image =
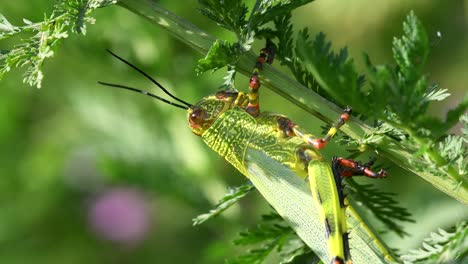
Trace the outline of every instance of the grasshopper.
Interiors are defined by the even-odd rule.
[[[188,124],[194,134],[201,137],[208,146],[217,152],[250,180],[267,200],[290,225],[311,249],[323,260],[333,264],[352,264],[348,229],[350,224],[355,235],[352,240],[356,263],[389,263],[395,261],[385,247],[374,235],[370,228],[364,224],[343,193],[342,178],[361,175],[373,178],[386,178],[386,172],[382,170],[375,172],[370,169],[373,161],[363,164],[346,158],[333,158],[331,164],[324,160],[320,152],[349,118],[352,111],[348,106],[323,138],[314,137],[285,116],[260,110],[259,103],[260,72],[265,62],[271,64],[274,57],[274,44],[268,40],[266,47],[261,50],[250,77],[248,94],[230,89],[219,91],[213,95],[206,96],[195,104],[191,104],[172,95],[153,78],[126,60],[109,51],[115,57],[140,73],[150,80],[177,103],[139,89],[124,85],[102,82],[100,84],[141,93],[187,111]],[[298,218],[307,220],[301,223],[291,221]],[[304,186],[305,181],[309,182],[309,192]],[[278,200],[277,196],[285,196]]]

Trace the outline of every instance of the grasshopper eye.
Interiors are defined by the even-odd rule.
[[[203,109],[199,108],[198,108],[194,110],[193,111],[189,116],[189,121],[191,125],[193,125],[198,126],[202,124],[205,118],[205,112]]]
[[[236,98],[238,96],[238,92],[236,91],[229,90],[225,90],[223,91],[218,91],[215,95],[216,98],[219,99],[227,99]]]
[[[224,91],[218,91],[215,95],[216,98],[219,99],[224,99],[226,95],[226,92]]]

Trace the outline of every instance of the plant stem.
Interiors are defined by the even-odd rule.
[[[208,51],[215,39],[215,38],[188,22],[174,14],[152,1],[148,0],[120,0],[117,4],[145,18],[167,30],[170,34],[204,55]],[[296,105],[327,123],[330,124],[335,120],[333,118],[340,115],[342,111],[339,107],[328,101],[311,90],[305,87],[285,74],[268,65],[265,65],[262,72],[262,82],[267,87]],[[468,188],[463,184],[460,186],[458,182],[452,178],[448,177],[442,177],[425,172],[418,171],[411,165],[411,161],[415,159],[411,150],[408,150],[397,141],[386,136],[382,136],[380,139],[372,142],[371,146],[391,160],[397,165],[419,176],[450,196],[465,204],[468,204]],[[364,138],[366,134],[371,134],[372,129],[364,123],[356,118],[351,118],[350,122],[341,128],[342,131],[352,138],[358,141]],[[248,76],[250,75],[252,66],[257,57],[251,50],[240,58],[237,68],[240,72]]]

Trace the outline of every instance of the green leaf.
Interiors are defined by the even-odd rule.
[[[275,33],[278,40],[278,48],[276,57],[281,61],[281,65],[286,65],[290,70],[298,82],[311,89],[315,91],[321,90],[317,82],[313,76],[311,72],[307,71],[304,67],[304,65],[300,59],[296,55],[294,46],[293,29],[290,21],[291,17],[291,13],[289,13],[281,17],[276,18],[274,22],[276,29],[277,29]]]
[[[281,264],[294,264],[315,263],[319,263],[320,259],[313,253],[307,245],[305,245],[303,241],[298,238],[296,239],[291,239],[281,252],[280,255],[281,260],[280,261]]]
[[[54,6],[54,10],[50,16],[45,15],[43,21],[37,23],[33,23],[28,20],[24,20],[26,25],[21,27],[15,27],[10,24],[3,15],[0,14],[0,39],[10,37],[16,34],[28,32],[33,32],[32,36],[26,39],[22,39],[20,43],[13,46],[10,50],[2,51],[0,58],[0,81],[13,67],[26,67],[24,75],[23,82],[32,86],[41,87],[44,76],[42,69],[46,59],[53,57],[55,51],[58,47],[62,40],[68,37],[68,32],[86,34],[86,23],[94,23],[94,19],[89,16],[91,12],[95,9],[115,3],[115,0],[61,0]]]
[[[243,263],[247,264],[254,263],[262,263],[273,251],[277,251],[281,260],[280,263],[293,263],[303,258],[310,259],[318,259],[318,257],[313,254],[310,249],[294,232],[292,228],[285,223],[281,216],[275,213],[270,213],[272,214],[262,216],[262,221],[254,228],[239,234],[240,237],[233,242],[237,245],[253,246],[257,246],[246,253],[229,262],[239,264]]]
[[[400,257],[406,263],[424,263],[428,264],[435,263],[457,263],[462,264],[468,262],[468,222],[464,221],[447,231],[440,229],[436,232],[430,234],[430,237],[425,238],[421,248],[416,250],[412,250],[407,254]]]
[[[213,44],[208,52],[204,58],[198,61],[198,65],[196,71],[200,74],[209,70],[216,70],[230,64],[235,65],[238,58],[240,52],[240,48],[238,44],[231,44],[220,40],[216,40]]]
[[[398,236],[403,237],[409,235],[398,222],[415,222],[415,220],[411,218],[411,213],[406,208],[399,206],[397,201],[393,198],[396,194],[381,191],[377,189],[370,184],[366,184],[360,185],[352,179],[346,179],[346,190],[349,195],[354,198],[355,201],[362,204],[374,214],[376,218],[382,222],[389,230],[395,232]]]
[[[399,67],[399,70],[408,81],[417,80],[421,74],[427,60],[429,53],[429,40],[426,32],[422,24],[412,10],[403,24],[404,35],[400,38],[394,38],[393,43],[393,56]]]
[[[203,6],[199,10],[201,13],[214,21],[219,25],[235,33],[240,36],[247,23],[246,19],[246,15],[248,11],[247,7],[242,1],[236,0],[199,0],[198,2]]]
[[[289,226],[285,225],[281,225],[275,222],[283,220],[277,213],[270,213],[272,214],[262,216],[263,220],[269,224],[260,224],[254,229],[249,230],[245,232],[240,233],[240,237],[234,241],[234,244],[239,245],[248,245],[257,243],[262,242],[269,239],[276,239],[280,236],[286,233],[289,235],[293,233],[293,230]]]
[[[379,66],[373,66],[367,55],[365,58],[366,64],[369,71],[368,80],[369,87],[367,95],[362,97],[365,99],[365,105],[369,105],[370,114],[375,118],[388,119],[388,111],[395,113],[397,118],[391,121],[404,124],[408,127],[418,127],[422,125],[417,123],[424,115],[427,109],[429,100],[441,100],[447,96],[443,90],[436,90],[437,86],[429,87],[427,83],[427,77],[422,74],[429,52],[429,43],[426,31],[412,11],[407,17],[403,25],[403,35],[399,38],[394,38],[393,45],[393,55],[398,67],[393,67],[385,65]]]
[[[446,124],[447,130],[453,126],[460,118],[466,111],[468,107],[468,93],[467,93],[459,104],[459,105],[452,109],[447,113],[446,122]]]
[[[0,12],[0,39],[4,38],[5,35],[9,33],[15,32],[18,30],[17,27],[13,26]]]
[[[449,96],[450,96],[450,93],[447,93],[448,89],[437,89],[437,86],[435,86],[435,87],[427,91],[427,92],[424,97],[425,100],[428,101],[441,101],[445,99]]]
[[[309,3],[315,1],[313,0],[268,0],[259,0],[258,9],[254,10],[253,17],[252,15],[250,26],[256,29],[273,20],[279,18],[289,14],[293,10],[301,6]]]
[[[468,155],[467,157],[468,149],[468,114],[464,114],[460,119],[463,126],[461,130],[461,135],[448,135],[443,141],[439,142],[437,147],[440,154],[445,160],[447,163],[444,169],[446,169],[446,166],[451,166],[455,168],[460,175],[464,175],[464,180],[468,182]]]
[[[230,188],[228,192],[218,203],[215,208],[211,210],[206,214],[202,214],[193,219],[193,225],[199,225],[203,223],[208,220],[217,216],[236,203],[244,197],[254,189],[253,184],[248,183],[235,188]]]
[[[349,105],[354,109],[360,111],[361,107],[360,90],[361,78],[355,70],[353,60],[348,57],[348,53],[346,48],[341,49],[338,53],[331,52],[331,43],[325,40],[325,34],[321,33],[317,34],[313,42],[309,41],[309,34],[306,28],[299,33],[296,44],[296,53],[303,61],[307,70],[311,73],[320,86],[326,93],[322,93],[326,98],[338,102],[342,108]]]

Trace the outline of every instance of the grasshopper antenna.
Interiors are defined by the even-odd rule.
[[[148,74],[131,63],[119,56],[114,53],[108,49],[105,50],[110,53],[110,54],[135,70],[144,76],[148,79],[153,83],[158,86],[161,90],[172,98],[188,107],[192,107],[193,105],[182,100],[173,95],[158,82]],[[134,91],[136,90],[143,93],[144,92],[148,94],[146,95],[160,99],[162,99],[163,98],[152,96],[148,93],[144,91],[125,86],[126,88],[122,87],[116,86],[112,86],[114,87],[126,89]],[[165,102],[167,101],[165,100],[161,100]],[[104,83],[99,82],[102,84]]]
[[[98,81],[99,84],[103,85],[117,88],[124,89],[140,93],[154,98],[173,106],[187,110],[189,107],[187,106],[175,103],[163,98],[143,90],[142,90],[127,86],[118,84],[109,83]]]

